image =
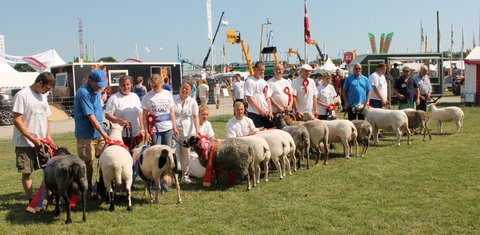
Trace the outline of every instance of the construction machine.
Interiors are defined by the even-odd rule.
[[[247,48],[246,44],[245,44],[244,40],[241,39],[240,32],[235,30],[227,30],[227,42],[234,44],[237,43],[241,44],[244,55],[247,63],[248,69],[250,76],[253,76],[254,72],[252,64]]]

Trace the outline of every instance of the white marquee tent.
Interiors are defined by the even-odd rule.
[[[464,89],[465,95],[465,103],[472,103],[479,104],[480,92],[480,47],[475,47],[465,59],[465,65],[466,63],[465,72],[465,85]]]

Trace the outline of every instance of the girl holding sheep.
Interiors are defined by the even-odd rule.
[[[191,95],[193,84],[189,81],[184,81],[181,86],[180,93],[173,98],[175,103],[174,108],[175,116],[177,119],[177,128],[179,132],[179,136],[178,141],[181,142],[185,141],[189,137],[193,135],[198,133],[199,127],[198,109],[198,105],[195,99],[191,97]],[[176,149],[176,153],[180,160],[182,171],[182,182],[187,183],[191,183],[188,172],[189,172],[190,162],[190,149],[182,146],[178,145]]]

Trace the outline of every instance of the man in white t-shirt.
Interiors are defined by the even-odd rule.
[[[17,92],[13,100],[13,109],[12,107],[14,126],[12,138],[12,143],[15,147],[16,161],[18,172],[22,174],[22,183],[26,196],[29,201],[33,198],[33,191],[31,175],[33,171],[42,168],[37,157],[38,149],[42,144],[42,139],[53,142],[50,133],[47,117],[52,114],[47,99],[47,94],[54,86],[56,81],[54,76],[49,72],[43,72],[37,76],[34,84]]]
[[[292,87],[289,81],[283,78],[284,68],[283,64],[276,64],[274,68],[274,77],[268,80],[269,87],[272,89],[272,95],[271,100],[272,106],[272,110],[274,114],[278,113],[291,112],[292,110],[293,102],[292,91]]]
[[[216,105],[216,109],[219,109],[220,100],[221,92],[221,87],[220,83],[216,83],[213,85],[214,101]]]
[[[309,115],[318,116],[317,109],[317,91],[315,83],[313,79],[309,78],[311,71],[313,70],[311,66],[307,64],[302,64],[300,71],[300,76],[293,80],[292,83],[294,102],[294,109],[296,113],[297,118],[302,120],[312,117]]]
[[[274,125],[272,125],[273,116],[271,102],[272,89],[269,87],[267,82],[263,79],[265,68],[265,64],[262,62],[257,62],[254,67],[255,71],[253,77],[249,77],[245,83],[245,97],[248,103],[247,114],[252,120],[257,128],[261,127],[270,128]]]
[[[209,87],[206,83],[206,80],[199,80],[199,84],[201,85],[198,85],[197,90],[201,103],[202,104],[208,104],[209,91]]]
[[[228,138],[232,138],[244,136],[253,132],[256,130],[255,126],[253,122],[250,118],[244,116],[245,111],[244,110],[244,106],[242,102],[236,102],[234,105],[234,117],[233,117],[227,122],[226,126],[227,136]]]
[[[371,92],[371,96],[370,100],[369,105],[375,108],[382,108],[386,106],[387,104],[388,95],[388,91],[387,82],[385,76],[386,68],[385,64],[380,63],[377,67],[377,71],[376,71],[369,76],[369,81],[372,87],[373,92]]]

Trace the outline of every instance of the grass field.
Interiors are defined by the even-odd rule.
[[[0,197],[0,234],[94,234],[158,234],[163,233],[184,234],[188,233],[201,234],[380,234],[480,234],[480,228],[480,160],[479,156],[480,108],[463,107],[466,118],[461,133],[457,135],[448,134],[455,130],[454,123],[447,123],[444,127],[444,135],[433,135],[433,141],[422,141],[420,136],[414,136],[412,145],[406,145],[403,137],[401,147],[395,147],[395,138],[387,132],[379,145],[372,147],[365,158],[344,159],[338,144],[328,165],[313,166],[310,170],[302,169],[281,180],[271,173],[270,182],[262,182],[250,192],[246,192],[244,184],[231,187],[222,185],[205,188],[201,186],[201,180],[197,179],[193,185],[182,185],[182,204],[175,204],[175,192],[168,192],[160,198],[160,204],[151,204],[143,194],[140,182],[136,184],[133,194],[133,212],[126,211],[126,199],[121,198],[115,212],[109,212],[107,205],[97,201],[88,201],[87,223],[81,222],[81,212],[72,213],[73,225],[64,225],[65,214],[57,221],[53,220],[52,207],[49,211],[32,214],[26,211],[26,202],[20,180],[21,175],[15,169],[14,151],[9,140],[0,140],[0,148],[5,152],[0,157],[0,178],[2,182]],[[54,136],[56,143],[76,152],[72,133]],[[228,117],[222,116],[211,120],[219,138],[225,137],[225,123]],[[38,170],[34,175],[34,186],[38,188],[42,175]],[[430,128],[436,133],[435,125],[430,122]]]

